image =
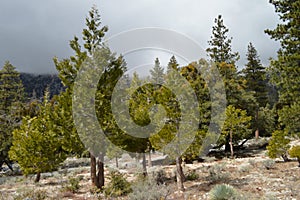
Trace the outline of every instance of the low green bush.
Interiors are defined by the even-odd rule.
[[[126,179],[123,174],[122,174],[118,171],[114,170],[110,170],[108,178],[110,179],[110,182],[105,186],[104,187],[104,193],[106,197],[114,197],[123,196],[128,194],[132,191],[131,186],[131,185]]]
[[[221,185],[217,185],[212,188],[209,193],[209,199],[212,200],[240,200],[240,197],[237,192],[235,188],[229,185],[225,184],[219,184]]]

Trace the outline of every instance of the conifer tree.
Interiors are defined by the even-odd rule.
[[[99,120],[99,122],[108,132],[116,129],[108,127],[116,127],[112,119],[110,101],[113,89],[118,79],[123,73],[125,69],[125,62],[121,56],[117,58],[115,56],[103,43],[103,38],[108,30],[106,26],[101,26],[101,19],[98,10],[94,7],[89,11],[89,15],[86,19],[86,24],[87,28],[83,29],[83,37],[82,38],[84,43],[82,48],[77,37],[70,41],[70,46],[74,53],[76,54],[68,59],[64,59],[60,61],[56,58],[54,60],[59,76],[63,83],[67,88],[63,95],[71,95],[67,97],[72,99],[74,82],[83,64],[88,59],[92,58],[94,62],[97,62],[97,58],[100,63],[106,64],[100,70],[105,71],[98,83],[95,102],[96,110],[96,114]],[[91,152],[91,176],[92,184],[99,188],[104,187],[104,163],[103,165],[105,151],[103,152],[105,148],[103,146],[102,152]],[[65,128],[75,132],[74,126],[75,126],[72,119],[69,124]],[[85,91],[81,91],[81,99],[89,93],[89,88]],[[72,114],[72,104],[67,104],[69,105],[67,113]],[[96,138],[90,138],[91,144],[98,140]],[[95,77],[88,77],[92,80]],[[72,115],[67,115],[71,118],[72,118]],[[81,139],[75,139],[78,141]],[[106,55],[101,55],[102,53]],[[99,66],[97,65],[93,67]],[[93,155],[98,154],[100,155]]]
[[[250,137],[246,135],[252,134],[251,133],[250,124],[251,117],[247,115],[246,111],[233,107],[235,106],[229,105],[226,109],[226,118],[222,131],[221,137],[219,138],[219,142],[224,141],[229,141],[231,156],[232,158],[234,154],[234,150],[233,148],[234,144],[236,144],[242,139]]]
[[[221,15],[217,15],[219,16],[214,20],[215,24],[213,27],[211,39],[208,43],[210,47],[206,49],[210,58],[213,62],[218,63],[224,62],[230,64],[234,64],[239,58],[239,54],[236,52],[232,52],[231,41],[232,43],[232,38],[227,38],[227,34],[229,30],[224,24],[223,20]]]
[[[164,68],[160,66],[160,62],[158,58],[155,59],[155,64],[153,68],[153,69],[150,70],[151,77],[150,77],[152,80],[153,81],[157,84],[162,84],[164,80]]]
[[[247,59],[248,61],[245,68],[242,71],[243,74],[246,81],[247,91],[252,92],[256,101],[255,111],[253,113],[253,128],[255,131],[256,138],[258,138],[260,129],[264,129],[262,128],[264,127],[258,126],[264,124],[259,122],[260,119],[259,114],[260,107],[265,107],[267,104],[268,97],[267,95],[267,91],[266,72],[260,61],[257,51],[251,42],[250,42],[248,46]]]
[[[6,61],[3,67],[0,71],[0,169],[5,161],[10,167],[8,155],[8,152],[10,148],[12,140],[12,131],[19,126],[19,122],[21,121],[24,95],[24,89],[21,81],[19,72],[16,71],[16,69],[10,62]]]
[[[273,30],[266,30],[265,32],[273,39],[280,42],[281,47],[277,53],[278,55],[277,59],[271,61],[271,68],[273,71],[273,79],[279,91],[279,102],[277,106],[279,119],[279,129],[273,133],[272,139],[275,141],[277,137],[282,138],[289,136],[299,136],[300,130],[300,123],[299,121],[300,111],[300,50],[299,42],[300,40],[300,22],[299,18],[300,12],[299,8],[300,4],[299,0],[288,0],[284,1],[278,0],[273,0],[269,2],[274,5],[275,9],[279,16],[282,22]],[[271,152],[281,151],[286,146],[286,142],[284,140],[281,145],[268,145],[269,154],[275,155]]]
[[[33,173],[37,174],[35,182],[39,182],[41,173],[56,170],[60,163],[66,159],[68,152],[63,150],[62,146],[63,146],[64,139],[59,133],[58,128],[53,119],[56,115],[53,115],[53,103],[49,102],[49,93],[47,90],[46,92],[43,103],[40,107],[38,116],[31,118],[28,116],[23,119],[22,124],[19,129],[15,129],[13,133],[13,139],[12,146],[9,152],[10,159],[17,161],[21,168],[22,172],[26,175]]]

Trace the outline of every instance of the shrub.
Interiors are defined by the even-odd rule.
[[[129,200],[165,200],[170,194],[170,189],[168,186],[164,185],[158,185],[155,180],[151,179],[147,179],[139,181],[132,185],[132,193],[129,194],[128,197]]]
[[[287,152],[290,146],[289,147],[290,140],[287,138],[288,134],[286,131],[281,130],[277,130],[273,132],[272,137],[269,142],[269,144],[267,147],[268,152],[268,156],[271,158],[276,158],[280,156],[282,157],[285,162],[288,161],[287,156]]]
[[[191,170],[187,172],[186,176],[186,180],[191,180],[189,181],[197,180],[199,178],[199,174],[197,174],[195,170]]]
[[[29,190],[23,191],[18,194],[14,197],[14,200],[22,200],[26,199],[35,200],[43,200],[48,198],[46,197],[48,197],[46,192],[42,190],[37,190],[31,189],[33,190]]]
[[[131,184],[127,181],[123,174],[115,170],[111,170],[109,173],[109,177],[110,181],[104,188],[104,190],[105,196],[110,197],[114,197],[121,196],[129,194],[132,190],[131,188]]]
[[[251,166],[249,164],[247,165],[242,165],[238,167],[239,172],[246,173],[244,172],[248,173],[250,170]]]
[[[263,165],[267,170],[272,169],[274,168],[275,162],[274,160],[270,159],[266,160],[265,159],[262,163]]]
[[[63,188],[64,191],[69,191],[73,193],[79,192],[78,191],[80,188],[80,184],[79,184],[81,177],[69,177],[68,179],[67,186],[66,184]]]
[[[223,172],[224,168],[224,165],[221,165],[217,164],[212,166],[211,166],[208,171],[209,175],[208,174],[207,180],[211,182],[211,183],[222,182],[226,182],[229,177],[229,173],[225,172]]]
[[[225,184],[221,184],[219,185],[215,185],[217,186],[213,187],[209,193],[209,199],[212,200],[236,200],[240,199],[240,198],[237,192],[232,186]]]
[[[155,171],[153,172],[152,175],[153,180],[159,185],[160,184],[164,184],[168,179],[166,175],[166,173],[163,169],[159,169],[161,170]]]
[[[298,158],[297,159],[299,163],[299,168],[300,166],[300,146],[293,146],[289,151],[289,155],[294,158]]]

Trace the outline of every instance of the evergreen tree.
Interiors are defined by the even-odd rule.
[[[242,71],[247,82],[246,81],[247,90],[251,91],[255,91],[254,96],[256,99],[259,107],[265,107],[267,103],[267,93],[266,76],[266,72],[265,67],[263,67],[260,61],[257,51],[251,42],[250,42],[248,46],[247,59],[248,61],[245,68]]]
[[[41,173],[56,170],[60,163],[66,159],[68,152],[63,150],[62,148],[64,140],[59,133],[58,127],[53,123],[55,115],[53,115],[53,103],[49,102],[49,94],[50,93],[46,92],[43,103],[40,107],[38,116],[31,118],[29,116],[24,118],[21,125],[19,129],[15,129],[13,133],[13,139],[12,146],[9,152],[10,159],[17,161],[21,168],[23,173],[26,175],[33,173],[37,174],[35,182],[39,182]]]
[[[286,148],[288,141],[282,139],[289,135],[290,136],[299,135],[300,131],[300,124],[299,122],[300,110],[300,50],[299,42],[300,40],[300,22],[299,18],[300,12],[299,8],[300,4],[299,0],[287,0],[283,1],[279,0],[273,0],[269,2],[274,5],[275,9],[282,21],[274,30],[266,30],[265,32],[273,39],[280,42],[281,46],[279,50],[277,59],[271,61],[271,65],[273,72],[273,79],[279,91],[279,102],[277,106],[280,126],[278,127],[280,130],[275,131],[272,137],[272,141],[277,141],[274,145],[270,144],[268,149],[271,156],[278,155],[271,152],[280,152],[285,159]],[[279,137],[282,140],[275,140]]]
[[[8,152],[10,148],[12,140],[12,133],[13,129],[18,127],[19,123],[21,120],[22,111],[23,107],[24,89],[21,81],[19,72],[17,72],[15,67],[7,61],[6,61],[3,67],[0,71],[0,170],[5,161],[10,167],[9,163]]]
[[[267,92],[266,72],[260,61],[257,51],[251,42],[250,42],[248,46],[247,59],[248,61],[245,68],[242,71],[243,74],[246,81],[247,91],[253,92],[255,100],[256,100],[257,104],[255,107],[255,111],[252,113],[254,114],[253,118],[253,122],[252,124],[255,131],[256,138],[258,138],[260,129],[259,124],[261,124],[259,121],[260,117],[259,116],[259,111],[260,107],[265,107],[268,99]]]
[[[155,59],[155,64],[153,68],[153,69],[150,70],[151,78],[151,80],[155,82],[157,84],[162,84],[164,81],[164,68],[160,66],[160,63],[158,58]]]
[[[59,76],[67,90],[65,95],[71,95],[67,98],[72,98],[74,82],[84,62],[92,61],[98,65],[91,65],[91,69],[87,70],[93,70],[92,67],[101,67],[98,71],[105,72],[102,76],[98,83],[95,102],[96,110],[96,114],[99,120],[99,122],[107,134],[111,131],[115,129],[116,125],[112,119],[110,99],[115,85],[118,79],[122,75],[125,68],[125,63],[122,57],[116,58],[107,47],[103,44],[103,38],[108,29],[106,26],[101,27],[101,19],[97,9],[94,6],[89,13],[89,15],[86,19],[86,24],[87,28],[83,29],[83,49],[81,46],[77,37],[70,41],[70,46],[75,53],[75,55],[60,61],[56,58],[54,60]],[[104,163],[103,165],[105,151],[104,153],[104,146],[100,152],[91,152],[91,178],[93,185],[99,188],[104,187]],[[80,98],[87,98],[89,93],[92,91],[87,85],[82,87],[86,89],[85,91],[81,91]],[[74,131],[74,123],[72,119],[65,129],[72,129],[69,131]],[[91,137],[89,139],[93,145],[99,139]],[[72,113],[72,104],[69,104],[68,113]],[[87,83],[95,77],[88,77]],[[81,127],[92,129],[96,127]],[[103,66],[99,66],[99,62],[103,64]],[[69,115],[70,119],[73,115]],[[89,63],[85,63],[86,66]]]
[[[234,153],[233,147],[235,143],[236,146],[240,140],[250,137],[247,135],[251,134],[250,123],[251,117],[247,115],[246,111],[233,107],[235,106],[229,105],[226,109],[226,118],[222,131],[222,133],[219,139],[219,142],[225,142],[229,141],[231,155],[232,158]]]
[[[225,62],[229,64],[234,64],[239,58],[239,54],[236,52],[232,52],[231,41],[232,43],[232,38],[227,38],[227,34],[229,30],[224,24],[223,20],[221,15],[217,15],[219,16],[215,19],[215,26],[213,26],[212,34],[211,39],[208,43],[210,47],[206,49],[210,58],[213,62],[218,63]]]

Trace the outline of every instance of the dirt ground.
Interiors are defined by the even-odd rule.
[[[232,159],[227,158],[217,159],[214,157],[207,157],[204,162],[195,162],[192,164],[183,164],[184,173],[196,175],[191,180],[187,180],[184,184],[185,188],[185,192],[177,192],[176,187],[176,182],[173,180],[175,165],[157,165],[148,169],[149,173],[159,170],[163,170],[169,179],[166,183],[170,191],[166,199],[208,199],[208,193],[215,185],[225,183],[232,186],[247,199],[290,199],[296,200],[300,199],[300,168],[295,160],[288,162],[283,162],[279,159],[273,160],[268,158],[264,149],[257,150],[249,148],[250,150],[237,154],[236,158]],[[90,181],[89,167],[83,165],[88,165],[88,159],[69,159],[66,166],[72,166],[55,172],[42,174],[42,178],[40,183],[34,183],[34,176],[23,177],[19,176],[0,177],[0,200],[21,199],[27,193],[39,192],[47,197],[46,199],[75,199],[79,200],[88,199],[105,199],[103,195],[94,193]],[[120,160],[120,165],[119,170],[128,180],[133,182],[140,168],[139,164],[128,156],[123,156]],[[70,177],[80,177],[79,188],[77,192],[73,193],[64,189]],[[152,155],[153,160],[159,160],[162,154]],[[114,161],[108,161],[106,167],[114,167]],[[120,197],[114,199],[129,199],[126,197]],[[75,164],[73,166],[69,163]]]

